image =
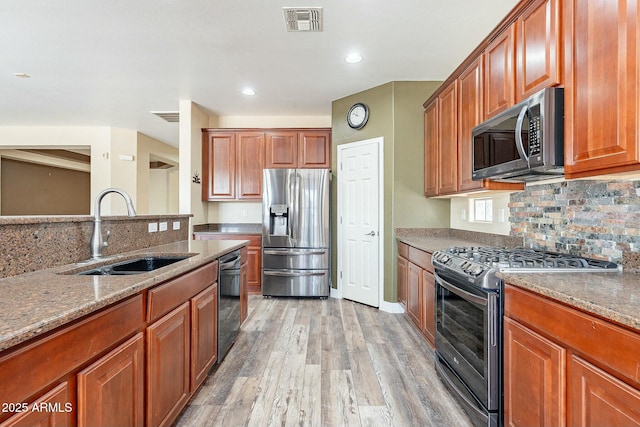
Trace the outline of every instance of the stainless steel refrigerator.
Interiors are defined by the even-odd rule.
[[[264,296],[292,296],[325,298],[329,295],[330,281],[330,190],[331,172],[327,169],[264,169],[263,181],[262,270],[262,291]]]

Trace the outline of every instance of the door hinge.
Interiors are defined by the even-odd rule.
[[[341,280],[342,278],[342,271],[340,271],[339,276]]]

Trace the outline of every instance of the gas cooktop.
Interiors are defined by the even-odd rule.
[[[618,271],[618,264],[612,262],[573,255],[523,248],[500,248],[479,246],[477,247],[451,247],[443,251],[436,251],[432,259],[435,268],[447,274],[465,278],[467,282],[477,282],[480,286],[493,288],[498,280],[494,277],[497,271],[513,273],[558,272],[605,272]]]

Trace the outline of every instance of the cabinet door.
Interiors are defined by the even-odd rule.
[[[560,18],[560,9],[559,0],[537,0],[526,9],[518,18],[516,24],[516,98],[514,102],[518,102],[546,87],[554,86],[560,83],[561,74],[559,68],[561,63]]]
[[[247,247],[247,257],[248,261],[247,274],[247,287],[248,293],[257,294],[262,294],[261,285],[261,246],[251,246],[253,245]]]
[[[190,389],[189,383],[190,375],[190,303],[186,302],[160,319],[147,328],[147,424],[154,426],[170,425],[175,419],[188,400]]]
[[[247,280],[248,262],[241,263],[240,274],[240,324],[242,324],[246,319],[248,315],[248,287]]]
[[[398,255],[397,262],[397,298],[400,303],[407,306],[406,296],[408,272],[408,260]]]
[[[236,149],[237,163],[237,173],[236,177],[237,195],[237,199],[248,199],[261,200],[262,194],[262,173],[264,165],[264,133],[260,132],[242,132],[237,134],[237,145]]]
[[[235,191],[236,171],[236,133],[215,133],[206,133],[203,143],[203,175],[202,192],[203,200],[216,200],[235,199],[236,195]]]
[[[423,304],[422,300],[423,296],[422,285],[422,269],[418,266],[410,262],[408,263],[407,278],[407,313],[409,317],[420,330],[423,316],[421,308]]]
[[[426,107],[424,115],[424,139],[424,188],[425,196],[429,197],[438,195],[438,179],[439,169],[438,158],[439,154],[438,145],[438,104],[437,99]]]
[[[630,386],[582,359],[572,354],[570,359],[569,374],[569,394],[570,398],[568,416],[568,422],[569,426],[592,427],[602,426],[615,427],[640,426],[640,391]]]
[[[473,160],[473,150],[472,129],[483,121],[482,76],[483,64],[481,55],[459,76],[458,111],[458,151],[457,155],[458,161],[459,189],[463,191],[480,188],[482,187],[482,180],[472,181]]]
[[[218,308],[217,304],[218,296],[217,284],[206,289],[191,299],[191,366],[190,391],[192,394],[201,383],[206,379],[209,369],[213,366],[217,359],[217,320]]]
[[[423,295],[422,302],[422,332],[432,346],[435,347],[435,279],[433,274],[428,271],[424,270],[422,272]]]
[[[458,189],[457,158],[458,145],[457,130],[457,86],[455,82],[438,97],[439,110],[438,117],[439,121],[438,130],[438,149],[439,173],[438,189],[439,194],[446,194],[455,193]]]
[[[297,132],[277,131],[279,132],[267,132],[265,146],[265,168],[296,168],[298,160],[298,136]]]
[[[512,25],[495,38],[486,48],[484,54],[484,98],[485,106],[484,110],[485,120],[506,109],[514,104],[514,81],[515,77],[514,72],[514,26]]]
[[[77,378],[78,386],[78,426],[96,427],[101,426],[144,426],[144,336],[142,332],[138,334],[79,373]]]
[[[639,133],[638,124],[639,58],[640,52],[637,1],[597,1],[565,0],[565,32],[565,170],[568,176],[575,177],[638,169],[639,157],[637,137]]]
[[[509,318],[504,317],[504,424],[510,426],[539,426],[552,427],[565,425],[565,413],[566,403],[565,399],[566,355],[565,349],[550,341]]]
[[[29,405],[26,411],[18,413],[0,424],[0,427],[57,427],[74,425],[75,413],[73,412],[72,393],[70,392],[68,383],[64,382]],[[42,405],[47,406],[51,405],[59,408],[59,411],[45,410],[41,411],[33,409],[37,407],[42,407]],[[12,402],[1,402],[7,404]]]
[[[306,131],[298,133],[298,168],[331,168],[331,135],[330,131]]]

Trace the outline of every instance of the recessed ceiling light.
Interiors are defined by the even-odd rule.
[[[357,53],[351,53],[345,57],[345,61],[352,64],[361,62],[363,59],[362,55],[361,55]]]
[[[14,76],[20,78],[29,78],[32,76],[26,73],[18,72],[17,73],[13,73]]]
[[[249,87],[242,89],[242,94],[248,96],[253,96],[256,94],[255,90]]]

